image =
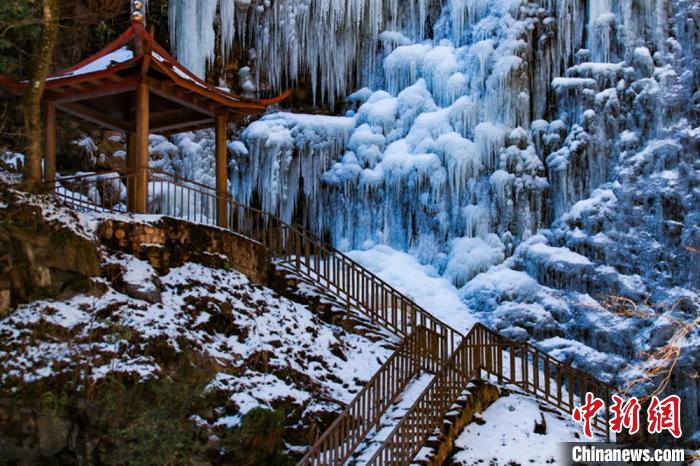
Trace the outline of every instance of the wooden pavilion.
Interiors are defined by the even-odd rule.
[[[55,182],[56,164],[56,112],[61,111],[96,124],[101,128],[127,133],[127,172],[128,176],[127,189],[127,207],[130,212],[143,213],[147,211],[148,189],[148,133],[170,134],[191,130],[215,127],[216,137],[216,188],[219,199],[217,206],[218,224],[224,225],[226,216],[227,156],[227,127],[231,118],[262,113],[268,106],[286,99],[290,92],[271,99],[256,100],[241,97],[205,82],[176,61],[145,28],[142,2],[135,0],[132,4],[132,23],[128,30],[100,51],[72,67],[48,77],[43,97],[45,120],[44,179],[48,182]],[[0,85],[20,94],[28,82],[2,79]]]

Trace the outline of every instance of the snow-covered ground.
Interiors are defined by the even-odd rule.
[[[537,465],[560,464],[560,442],[582,442],[581,427],[569,418],[545,408],[535,399],[515,392],[498,398],[484,413],[475,415],[476,419],[467,426],[455,442],[455,452],[448,464],[461,465],[487,464],[492,466],[521,465],[532,464]],[[546,434],[535,433],[535,424],[540,424],[546,422]],[[604,441],[604,438],[597,437],[595,441]]]
[[[296,429],[314,423],[316,417],[330,418],[349,402],[392,352],[396,339],[367,322],[361,334],[348,332],[340,326],[327,323],[307,307],[254,283],[238,271],[214,268],[191,262],[159,272],[146,262],[131,255],[101,248],[103,275],[95,278],[95,292],[64,299],[40,300],[18,306],[0,320],[0,386],[5,393],[18,393],[33,384],[51,384],[57,381],[72,389],[117,377],[133,381],[168,378],[177,370],[175,361],[192,358],[202,364],[202,374],[212,374],[205,391],[227,399],[229,408],[216,410],[209,419],[192,418],[197,424],[210,428],[230,428],[239,424],[244,414],[256,407],[274,408],[283,403],[287,408],[287,415],[299,420]],[[15,201],[39,206],[46,221],[66,226],[65,234],[95,241],[95,230],[102,215],[77,214],[53,202],[21,195]],[[154,216],[143,216],[133,221],[155,220]]]
[[[136,299],[111,287],[101,298],[81,295],[65,301],[40,301],[22,306],[0,322],[0,363],[3,368],[0,384],[11,386],[71,371],[82,365],[92,379],[98,379],[112,372],[135,373],[144,378],[160,376],[163,368],[157,358],[149,355],[149,348],[156,342],[174,352],[195,351],[214,360],[222,369],[239,371],[236,375],[222,373],[212,383],[214,387],[226,387],[234,394],[243,414],[258,404],[267,405],[271,400],[289,397],[299,405],[315,404],[317,396],[291,377],[281,379],[274,374],[279,371],[303,374],[316,383],[326,399],[348,402],[366,380],[370,378],[390,352],[383,342],[374,342],[324,323],[308,309],[249,282],[247,278],[238,272],[212,269],[192,263],[172,269],[160,278],[147,263],[128,255],[115,255],[108,258],[109,263],[123,267],[122,281],[145,295],[155,296],[154,302]],[[35,331],[48,326],[69,336],[64,340],[34,338]],[[254,363],[262,355],[266,355],[264,363]]]
[[[461,300],[457,288],[448,280],[440,276],[432,266],[420,264],[412,255],[398,251],[387,246],[377,246],[368,250],[350,251],[348,255],[362,265],[412,299],[431,313],[460,332],[466,333],[476,321],[468,308]]]

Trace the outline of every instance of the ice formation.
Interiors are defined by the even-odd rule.
[[[537,339],[551,352],[604,377],[628,379],[636,374],[625,364],[661,345],[654,335],[669,319],[684,322],[697,315],[700,280],[700,203],[697,194],[700,141],[700,66],[696,55],[700,36],[700,8],[696,1],[632,0],[542,0],[530,3],[513,0],[423,0],[404,4],[396,0],[283,0],[263,3],[252,0],[236,10],[228,32],[255,50],[254,76],[278,89],[309,76],[316,96],[338,106],[345,95],[343,117],[270,113],[244,130],[232,147],[231,188],[235,198],[304,224],[342,249],[372,251],[387,246],[410,253],[462,289],[463,301],[485,321],[512,337]],[[650,310],[652,317],[623,319],[610,313],[604,304],[607,295],[620,296]],[[699,388],[695,380],[673,379],[674,388],[696,400]],[[679,363],[689,371],[698,371],[691,352],[700,342],[697,331],[689,339],[690,354]],[[687,415],[687,430],[700,428],[700,413]],[[204,134],[190,137],[200,145],[212,139]]]
[[[454,239],[498,235],[508,255],[518,243],[546,226],[616,173],[616,161],[623,151],[640,148],[675,120],[698,78],[689,71],[693,61],[690,45],[698,30],[684,17],[695,13],[691,2],[680,2],[671,9],[660,0],[626,1],[597,0],[584,4],[574,0],[528,4],[513,0],[422,0],[405,9],[397,0],[324,1],[319,0],[241,1],[208,0],[196,2],[172,1],[171,27],[176,44],[200,40],[202,47],[189,47],[177,56],[200,71],[218,44],[226,51],[235,39],[255,49],[257,80],[264,69],[268,83],[279,89],[308,74],[318,95],[326,100],[349,94],[353,86],[367,85],[347,98],[348,111],[345,117],[306,116],[288,113],[269,114],[244,130],[231,170],[231,188],[239,201],[256,203],[290,221],[299,221],[340,246],[351,249],[384,243],[409,252],[444,271],[451,257],[460,256],[449,248]],[[203,137],[194,143],[183,137],[178,144],[183,153],[206,152],[210,139]],[[222,40],[214,45],[214,21],[208,17],[219,9]],[[189,176],[196,174],[186,156],[180,163]],[[183,12],[194,5],[206,14],[188,15]],[[662,18],[675,19],[672,29]]]

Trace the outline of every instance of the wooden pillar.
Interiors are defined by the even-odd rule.
[[[224,228],[228,226],[227,217],[227,180],[228,176],[227,145],[227,131],[228,119],[227,115],[217,115],[215,119],[215,143],[216,165],[217,217],[217,225]]]
[[[128,211],[136,213],[147,213],[148,187],[148,162],[149,158],[148,145],[149,123],[149,86],[142,82],[135,91],[134,110],[133,114],[134,122],[128,135],[127,150],[127,170],[129,177],[127,185],[128,195]]]
[[[126,169],[127,177],[126,181],[127,189],[127,210],[130,212],[135,212],[136,177],[135,176],[137,172],[136,166],[137,166],[135,159],[135,143],[136,139],[135,126],[132,121],[129,126],[129,130],[127,133],[127,152]],[[132,119],[133,118],[133,111],[132,114]]]
[[[44,122],[45,128],[44,151],[44,180],[47,184],[55,182],[56,168],[56,106],[52,103],[47,103],[45,106]],[[51,191],[53,191],[53,186],[50,187]]]

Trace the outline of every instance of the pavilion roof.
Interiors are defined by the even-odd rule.
[[[290,95],[289,91],[277,97],[268,99],[250,99],[235,94],[226,89],[210,85],[195,75],[182,65],[156,41],[152,34],[146,30],[141,22],[135,21],[122,35],[98,52],[75,65],[48,77],[45,86],[44,100],[55,104],[58,109],[96,123],[104,128],[116,130],[127,130],[132,112],[130,94],[142,83],[148,84],[151,96],[150,132],[166,134],[212,126],[215,115],[227,114],[231,117],[263,113],[268,106],[280,102]],[[26,80],[18,81],[0,77],[0,85],[18,93],[28,84]]]

